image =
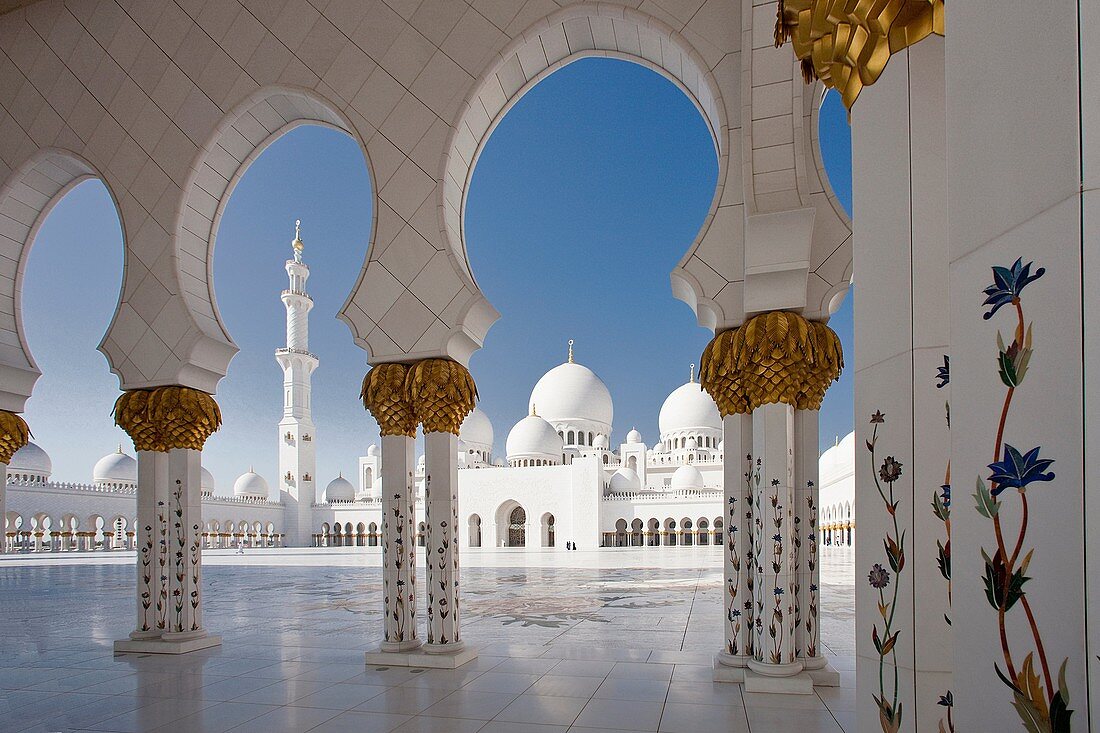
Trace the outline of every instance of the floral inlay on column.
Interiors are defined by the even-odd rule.
[[[934,515],[944,524],[946,537],[944,541],[937,540],[937,566],[947,585],[949,610],[951,603],[951,523],[950,519],[951,497],[951,464],[948,458],[943,484],[933,494],[932,506]],[[948,690],[940,698],[938,705],[946,708],[945,719],[940,719],[939,728],[942,733],[954,733],[953,712],[953,692]],[[942,389],[950,383],[950,358],[946,353],[943,357],[943,366],[937,367],[937,389]],[[945,404],[945,416],[948,429],[950,429],[950,404],[948,400]],[[943,617],[947,625],[951,625],[950,615],[946,612]]]
[[[820,638],[820,630],[818,622],[818,597],[819,589],[816,583],[810,582],[809,587],[809,600],[808,613],[805,621],[806,641],[807,645],[806,656],[815,658],[818,654],[818,645]],[[818,521],[817,506],[811,493],[807,498],[809,527],[806,536],[808,545],[807,550],[807,569],[811,580],[817,568],[818,554]],[[815,483],[810,480],[807,484],[807,489],[813,489]]]
[[[879,594],[878,610],[883,622],[881,634],[878,622],[873,625],[872,640],[879,655],[879,691],[873,695],[879,711],[879,722],[884,733],[895,733],[901,728],[903,711],[899,696],[899,686],[896,645],[901,632],[894,627],[899,587],[898,578],[905,568],[904,533],[899,530],[897,511],[900,501],[895,498],[894,485],[902,476],[902,464],[892,456],[887,456],[876,471],[877,460],[876,449],[879,426],[885,423],[885,416],[880,410],[871,415],[870,423],[874,426],[871,439],[865,444],[871,455],[872,472],[874,483],[892,523],[892,532],[888,532],[883,541],[889,571],[881,563],[875,563],[868,574],[868,583]],[[887,675],[885,667],[888,656],[893,667],[892,681],[887,695]],[[891,588],[889,600],[887,596],[887,588]],[[890,571],[894,572],[893,584]]]
[[[1046,269],[1039,267],[1031,274],[1032,262],[1025,265],[1019,257],[1010,268],[993,266],[994,283],[984,289],[986,312],[982,318],[989,321],[1003,306],[1012,305],[1016,318],[1013,339],[1007,348],[999,329],[997,335],[999,377],[1006,389],[995,437],[992,462],[987,466],[991,472],[985,481],[978,476],[974,497],[978,513],[991,521],[997,544],[992,556],[983,548],[985,596],[996,612],[1003,665],[995,662],[994,670],[1001,681],[1012,690],[1014,707],[1026,730],[1065,733],[1071,730],[1068,687],[1064,676],[1068,658],[1063,660],[1054,680],[1037,621],[1024,587],[1031,578],[1026,574],[1036,548],[1025,549],[1029,518],[1028,488],[1032,483],[1053,481],[1056,475],[1049,470],[1055,459],[1040,457],[1041,446],[1021,451],[1004,439],[1014,394],[1025,379],[1033,352],[1032,325],[1025,321],[1021,297],[1024,288],[1044,275]],[[1017,667],[1019,644],[1014,649],[1007,630],[1008,612],[1021,609],[1031,634],[1031,645]],[[1003,493],[1013,488],[1021,504],[1021,518],[1014,542],[1010,540],[1000,514],[1002,503],[1013,497]]]

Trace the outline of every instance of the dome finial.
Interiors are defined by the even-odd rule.
[[[695,368],[696,364],[692,363],[690,365],[690,370],[689,383],[694,383]]]
[[[295,221],[295,237],[291,244],[294,251],[294,258],[296,262],[302,262],[302,252],[304,248],[304,244],[300,237],[300,229],[301,221],[299,219]]]
[[[535,403],[531,403],[531,410],[530,415],[533,416],[537,416],[536,406]]]
[[[117,454],[123,454],[123,447],[121,443],[119,443],[118,446],[117,450]]]
[[[568,363],[574,363],[573,347],[574,343],[574,339],[568,339]]]

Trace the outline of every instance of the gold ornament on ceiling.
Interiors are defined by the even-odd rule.
[[[0,463],[8,464],[15,453],[29,442],[31,436],[28,425],[20,415],[7,411],[0,411]]]
[[[414,437],[418,423],[407,393],[406,384],[409,369],[406,365],[398,363],[389,363],[376,365],[364,377],[360,396],[366,409],[370,411],[379,425],[382,437],[396,435],[410,437]]]
[[[464,418],[474,409],[478,396],[476,385],[468,370],[459,363],[449,359],[435,358],[420,361],[410,367],[406,383],[407,392],[418,420],[423,425],[425,433],[434,432],[449,432],[457,435]]]
[[[220,409],[212,395],[191,388],[180,386],[165,386],[149,389],[126,390],[116,401],[113,412],[115,423],[133,439],[136,450],[164,452],[174,449],[202,450],[205,441],[220,427],[222,420]]]
[[[701,361],[700,381],[703,387],[714,399],[722,415],[745,414],[763,405],[784,402],[798,409],[818,410],[826,390],[838,378],[843,367],[842,349],[837,335],[824,323],[812,322],[795,313],[776,311],[755,316],[739,327],[717,334],[704,350]]]
[[[776,47],[792,40],[795,55],[801,62],[803,77],[807,83],[820,79],[825,86],[838,90],[846,108],[850,111],[863,88],[876,82],[892,55],[913,45],[932,34],[944,36],[945,13],[944,0],[778,0],[775,40]]]

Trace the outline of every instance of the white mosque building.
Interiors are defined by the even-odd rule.
[[[563,548],[570,542],[580,547],[659,547],[721,544],[724,533],[722,422],[715,404],[692,375],[666,398],[659,413],[659,438],[649,446],[634,428],[618,446],[612,446],[614,407],[608,387],[591,369],[575,361],[571,340],[566,361],[545,373],[532,388],[526,416],[508,431],[504,456],[494,456],[495,432],[490,418],[478,408],[467,416],[459,432],[459,513],[464,547]],[[383,490],[379,449],[373,444],[359,460],[357,484],[341,475],[331,479],[319,497],[316,480],[316,430],[311,407],[311,378],[320,361],[308,348],[308,315],[313,303],[305,288],[310,269],[302,260],[303,243],[296,231],[293,258],[285,263],[290,285],[280,296],[287,310],[287,345],[276,350],[275,359],[284,372],[283,415],[277,427],[279,450],[278,500],[269,499],[270,482],[252,470],[235,479],[232,497],[215,496],[215,477],[203,469],[203,521],[206,546],[379,546],[381,539]],[[95,463],[90,484],[53,482],[51,459],[40,446],[30,443],[16,453],[9,466],[5,541],[11,550],[54,551],[133,548],[137,462],[120,448]],[[821,456],[820,541],[826,545],[850,545],[854,537],[854,436],[850,434]],[[416,469],[418,543],[423,543],[423,497],[424,463],[422,456]]]

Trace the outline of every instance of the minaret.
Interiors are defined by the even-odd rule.
[[[308,349],[308,315],[313,305],[312,299],[305,291],[305,284],[309,276],[309,268],[302,260],[303,243],[300,237],[300,220],[295,222],[295,237],[292,242],[293,258],[286,261],[285,268],[289,278],[289,287],[280,294],[287,312],[286,347],[277,349],[274,357],[284,372],[284,403],[283,416],[279,424],[279,485],[285,509],[284,520],[286,539],[288,546],[310,546],[312,537],[312,505],[316,500],[315,476],[316,472],[315,445],[315,429],[311,412],[311,375],[320,362]]]

